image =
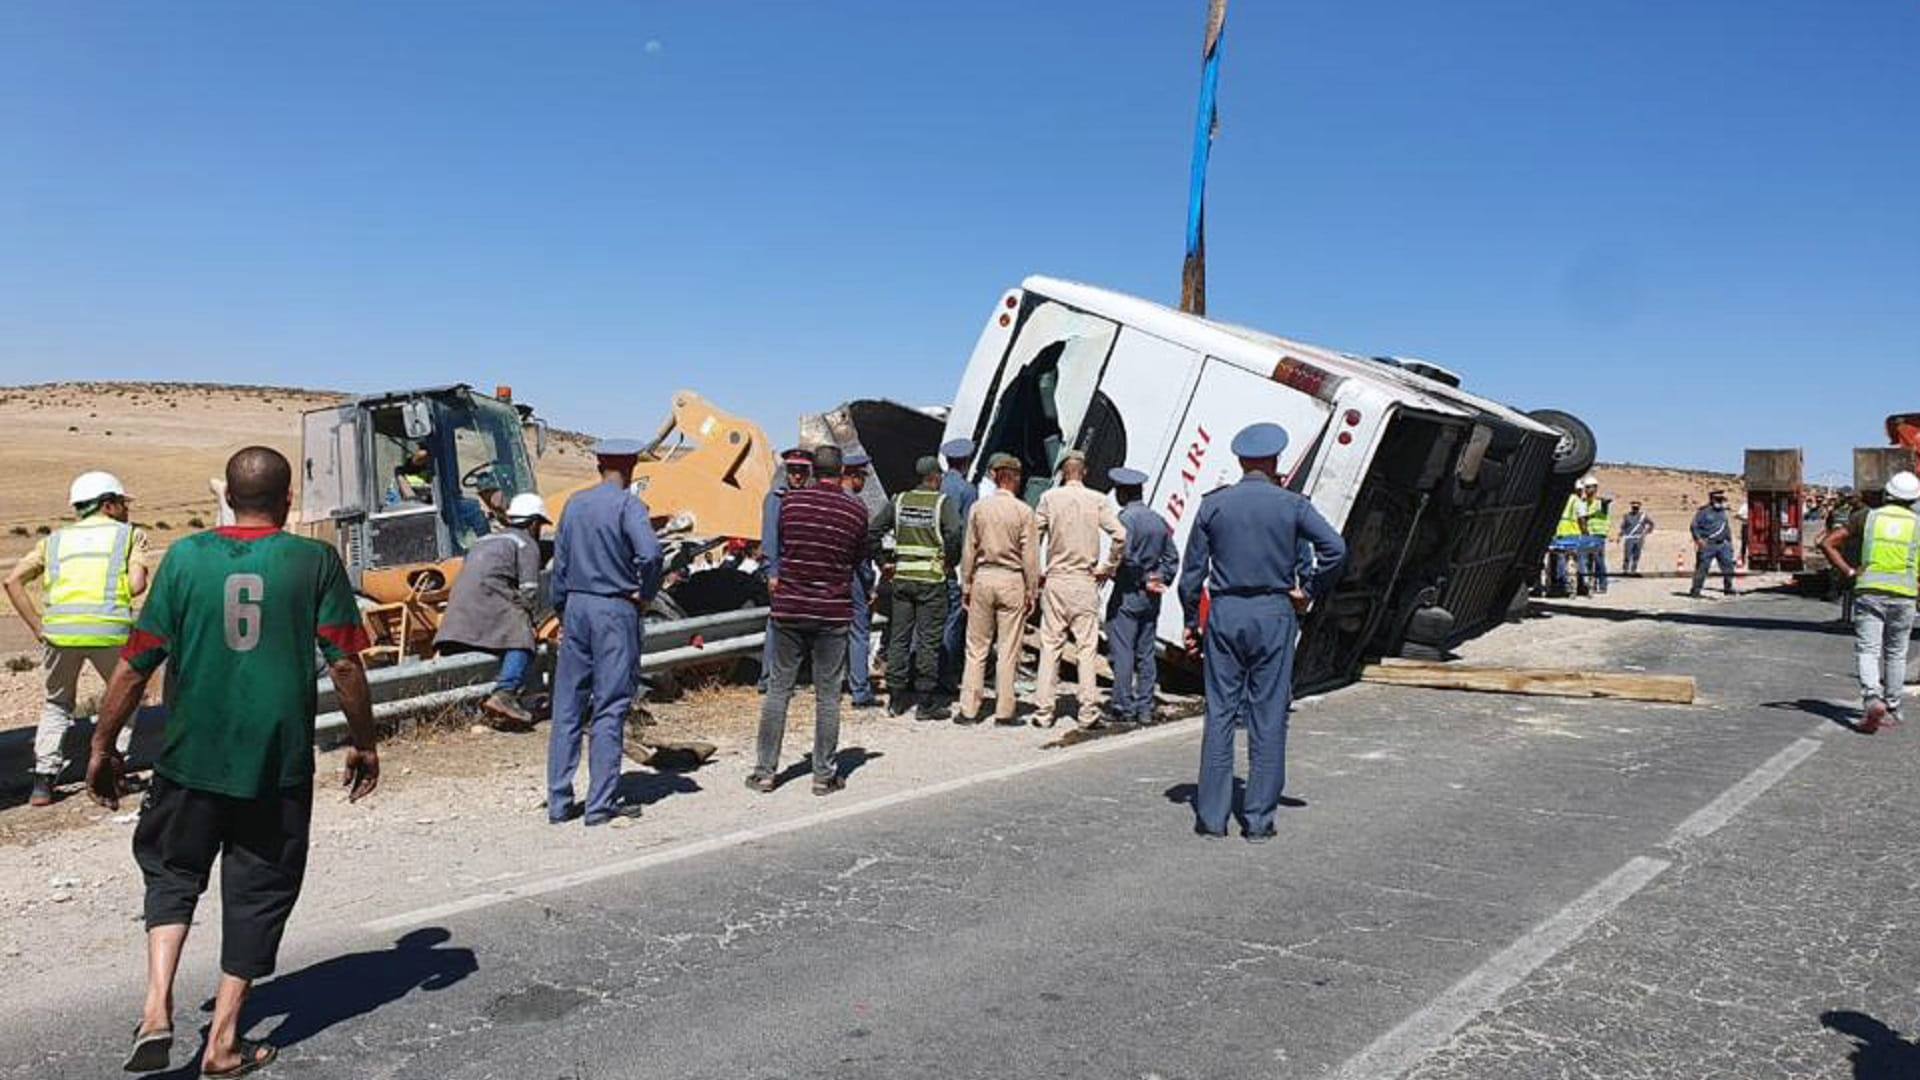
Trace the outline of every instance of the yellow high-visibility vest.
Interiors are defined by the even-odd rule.
[[[944,581],[946,576],[945,549],[939,526],[945,496],[937,490],[918,488],[897,495],[894,502],[896,538],[894,580],[936,583]]]
[[[45,545],[45,608],[42,619],[46,640],[53,645],[73,647],[108,647],[126,644],[133,621],[129,559],[134,529],[105,515],[94,515],[50,534]]]
[[[1920,597],[1920,587],[1917,583],[1917,567],[1920,563],[1920,530],[1916,526],[1920,521],[1913,510],[1905,506],[1889,505],[1870,511],[1866,520],[1863,540],[1861,573],[1855,583],[1855,591],[1878,593],[1908,598]]]
[[[1582,535],[1578,520],[1586,514],[1589,508],[1585,500],[1577,495],[1572,495],[1568,498],[1555,534],[1556,538],[1577,537]]]

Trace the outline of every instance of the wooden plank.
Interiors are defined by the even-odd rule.
[[[1362,669],[1361,681],[1391,685],[1512,694],[1616,699],[1685,704],[1693,704],[1697,692],[1692,676],[1548,669],[1481,667],[1436,662],[1389,659]]]

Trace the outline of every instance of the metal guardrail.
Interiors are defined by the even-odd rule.
[[[489,694],[500,660],[490,653],[465,653],[403,663],[368,671],[376,721],[463,704]],[[642,645],[641,672],[647,674],[760,649],[769,608],[758,607],[684,619],[648,623]],[[329,678],[318,679],[319,714],[315,727],[316,740],[343,733],[347,725]]]

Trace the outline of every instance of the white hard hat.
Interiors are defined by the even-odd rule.
[[[113,474],[102,471],[90,471],[80,475],[71,483],[69,504],[78,506],[93,502],[107,496],[129,497],[120,481]]]
[[[510,501],[505,516],[512,521],[536,519],[550,522],[544,501],[540,495],[530,492],[515,495]]]
[[[1910,471],[1902,471],[1893,475],[1888,481],[1885,487],[1885,496],[1900,501],[1913,501],[1920,498],[1920,478]]]
[[[1582,488],[1591,487],[1596,487],[1600,484],[1596,476],[1590,474],[1582,478],[1578,486]]]

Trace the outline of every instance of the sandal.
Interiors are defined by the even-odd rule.
[[[235,1048],[240,1057],[240,1063],[230,1069],[214,1071],[204,1069],[201,1075],[209,1080],[227,1080],[246,1075],[270,1065],[277,1057],[277,1047],[268,1042],[239,1038]]]
[[[777,785],[776,778],[770,775],[750,774],[746,777],[745,783],[748,788],[763,794],[772,793]]]
[[[142,1033],[142,1023],[136,1022],[132,1046],[123,1067],[127,1072],[153,1072],[167,1069],[170,1064],[170,1054],[174,1036],[171,1028],[162,1028]]]

